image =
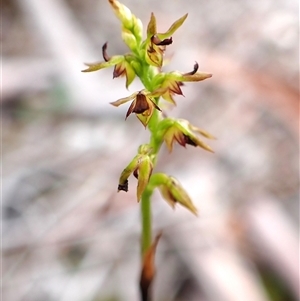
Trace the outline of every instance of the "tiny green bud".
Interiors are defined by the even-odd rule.
[[[148,144],[143,144],[139,146],[138,151],[139,154],[147,155],[151,153],[152,149],[152,147]]]
[[[123,27],[122,30],[122,38],[123,40],[129,48],[133,51],[135,51],[137,47],[137,43],[136,38],[131,31]]]
[[[83,72],[91,72],[106,68],[117,65],[118,64],[123,62],[124,60],[124,56],[118,55],[114,56],[113,56],[107,61],[92,63],[85,63],[86,66],[88,66],[88,68],[84,70],[81,71]]]
[[[134,18],[133,30],[132,30],[134,35],[136,38],[138,44],[140,44],[142,40],[143,36],[143,25],[140,19],[136,18]]]
[[[113,9],[116,15],[122,23],[123,26],[128,29],[132,28],[133,24],[133,16],[129,8],[126,7],[126,6],[115,0],[109,0],[109,2]]]

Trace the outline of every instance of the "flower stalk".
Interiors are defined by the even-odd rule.
[[[166,101],[176,106],[175,97],[183,95],[182,89],[185,82],[200,82],[213,76],[208,73],[198,72],[199,64],[195,63],[192,70],[184,73],[177,71],[163,72],[165,50],[172,44],[175,32],[182,26],[188,15],[186,14],[173,23],[165,33],[160,33],[157,29],[157,24],[155,16],[152,12],[146,30],[146,36],[143,41],[143,24],[126,6],[115,0],[108,0],[115,14],[121,23],[122,38],[129,49],[127,54],[109,56],[107,52],[108,43],[104,44],[102,48],[103,61],[94,63],[87,63],[83,72],[91,72],[114,66],[113,78],[126,77],[125,85],[127,89],[135,79],[139,78],[144,86],[143,90],[134,92],[130,95],[112,102],[113,106],[117,107],[131,102],[126,113],[125,120],[133,113],[146,129],[150,130],[150,140],[148,144],[144,144],[139,147],[137,153],[121,173],[118,185],[118,191],[128,191],[128,178],[132,175],[137,178],[136,200],[141,203],[141,220],[142,228],[141,241],[142,263],[141,296],[149,296],[148,291],[154,275],[154,255],[158,241],[157,237],[153,242],[152,228],[151,199],[154,189],[158,189],[166,202],[174,209],[176,204],[183,206],[196,216],[198,211],[185,190],[177,179],[163,173],[153,173],[161,147],[164,143],[171,153],[176,142],[185,148],[188,144],[212,152],[212,148],[198,137],[201,136],[210,140],[215,138],[206,131],[191,124],[186,120],[170,118],[162,111],[161,102]],[[145,297],[141,300],[151,300]]]

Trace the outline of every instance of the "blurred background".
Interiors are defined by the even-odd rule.
[[[187,84],[183,87],[184,97],[177,97],[177,107],[170,110],[169,115],[187,119],[193,124],[205,129],[219,139],[210,142],[215,154],[191,147],[182,148],[177,145],[170,155],[163,146],[157,171],[163,171],[176,177],[188,191],[200,213],[198,219],[182,207],[171,210],[158,193],[153,197],[153,223],[155,233],[163,230],[156,257],[157,272],[153,292],[155,301],[299,301],[299,169],[298,2],[290,0],[263,0],[259,1],[123,0],[146,26],[152,11],[156,15],[159,31],[163,32],[177,19],[187,12],[189,17],[173,37],[174,43],[167,48],[166,57],[172,59],[166,70],[192,71],[195,60],[199,63],[199,71],[214,73],[212,78],[197,84]],[[108,55],[124,54],[127,50],[121,39],[119,22],[105,0],[2,0],[2,152],[3,166],[2,209],[2,300],[13,301],[138,301],[140,217],[135,195],[136,179],[131,179],[128,193],[116,193],[119,174],[133,157],[139,145],[148,141],[148,133],[133,115],[123,122],[128,105],[115,108],[108,103],[142,88],[137,79],[127,92],[123,79],[112,80],[112,69],[86,74],[80,72],[84,67],[83,63],[102,60],[101,47],[108,40]]]

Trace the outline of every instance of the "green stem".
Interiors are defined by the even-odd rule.
[[[152,244],[152,224],[151,201],[151,196],[153,191],[149,186],[145,190],[142,195],[141,204],[141,217],[142,227],[141,244],[142,254],[144,254]],[[153,147],[154,160],[153,164],[155,167],[157,154],[159,147],[154,139],[157,125],[161,119],[161,114],[159,111],[155,110],[149,122],[148,127],[151,133],[150,145]],[[140,78],[145,87],[148,91],[152,92],[153,88],[152,85],[152,80],[157,72],[155,68],[148,65],[144,65],[142,70],[142,75]]]
[[[141,246],[142,250],[142,254],[144,254],[147,249],[151,246],[152,242],[152,225],[151,202],[150,198],[152,193],[150,193],[146,189],[142,195],[141,204],[141,209],[142,229]]]

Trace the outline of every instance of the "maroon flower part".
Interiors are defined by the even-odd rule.
[[[183,82],[195,82],[204,80],[208,78],[212,77],[212,74],[206,73],[201,73],[197,72],[199,67],[197,61],[194,66],[192,71],[186,73],[182,73],[175,71],[168,73],[159,73],[154,80],[155,86],[159,86],[161,89],[165,89],[165,93],[161,95],[166,101],[170,102],[175,105],[176,105],[174,98],[175,94],[179,95],[183,95],[181,88],[184,84]]]
[[[167,203],[174,209],[177,203],[184,207],[190,211],[194,214],[197,215],[198,212],[192,201],[187,193],[177,179],[171,176],[167,175],[163,173],[156,173],[151,176],[150,182],[150,186],[158,188],[162,196]]]
[[[167,45],[169,45],[173,43],[172,38],[166,39],[162,41],[156,36],[151,36],[150,41],[147,45],[146,50],[146,61],[151,65],[158,67],[162,67],[163,61],[163,56]]]
[[[156,18],[152,12],[149,23],[147,27],[147,38],[145,42],[145,58],[148,64],[158,67],[162,67],[163,63],[163,55],[167,45],[172,44],[172,39],[171,35],[182,25],[186,18],[187,14],[173,23],[169,29],[164,33],[158,33],[156,27]]]
[[[164,91],[165,90],[157,90],[151,93],[145,90],[141,90],[143,91],[136,92],[131,95],[128,97],[122,98],[116,101],[111,103],[113,105],[117,107],[129,101],[133,100],[126,114],[125,120],[126,120],[131,113],[135,113],[136,115],[143,124],[146,127],[155,109],[161,111],[161,110],[157,105],[153,99],[156,97],[160,96]]]
[[[104,61],[100,62],[92,63],[87,63],[85,64],[89,67],[81,72],[91,72],[99,70],[105,68],[113,66],[115,66],[114,69],[113,74],[113,78],[126,76],[126,88],[130,87],[129,86],[133,81],[136,75],[136,74],[133,68],[130,63],[131,58],[132,60],[132,55],[129,54],[121,56],[122,55],[118,55],[110,57],[107,53],[107,43],[105,43],[102,48],[102,53]]]
[[[131,174],[132,174],[136,177],[138,181],[137,190],[137,201],[140,201],[143,192],[148,184],[150,178],[152,173],[153,167],[153,163],[148,153],[138,153],[132,160],[125,169],[121,173],[118,185],[118,191],[123,191],[127,192],[128,190],[128,179]]]
[[[175,120],[171,119],[165,119],[165,123],[169,125],[164,129],[164,134],[163,138],[170,153],[172,151],[174,142],[176,142],[185,148],[187,144],[197,147],[200,147],[208,151],[213,152],[212,148],[205,143],[196,135],[197,133],[209,139],[215,139],[213,136],[204,130],[194,126],[186,120],[182,119]]]

